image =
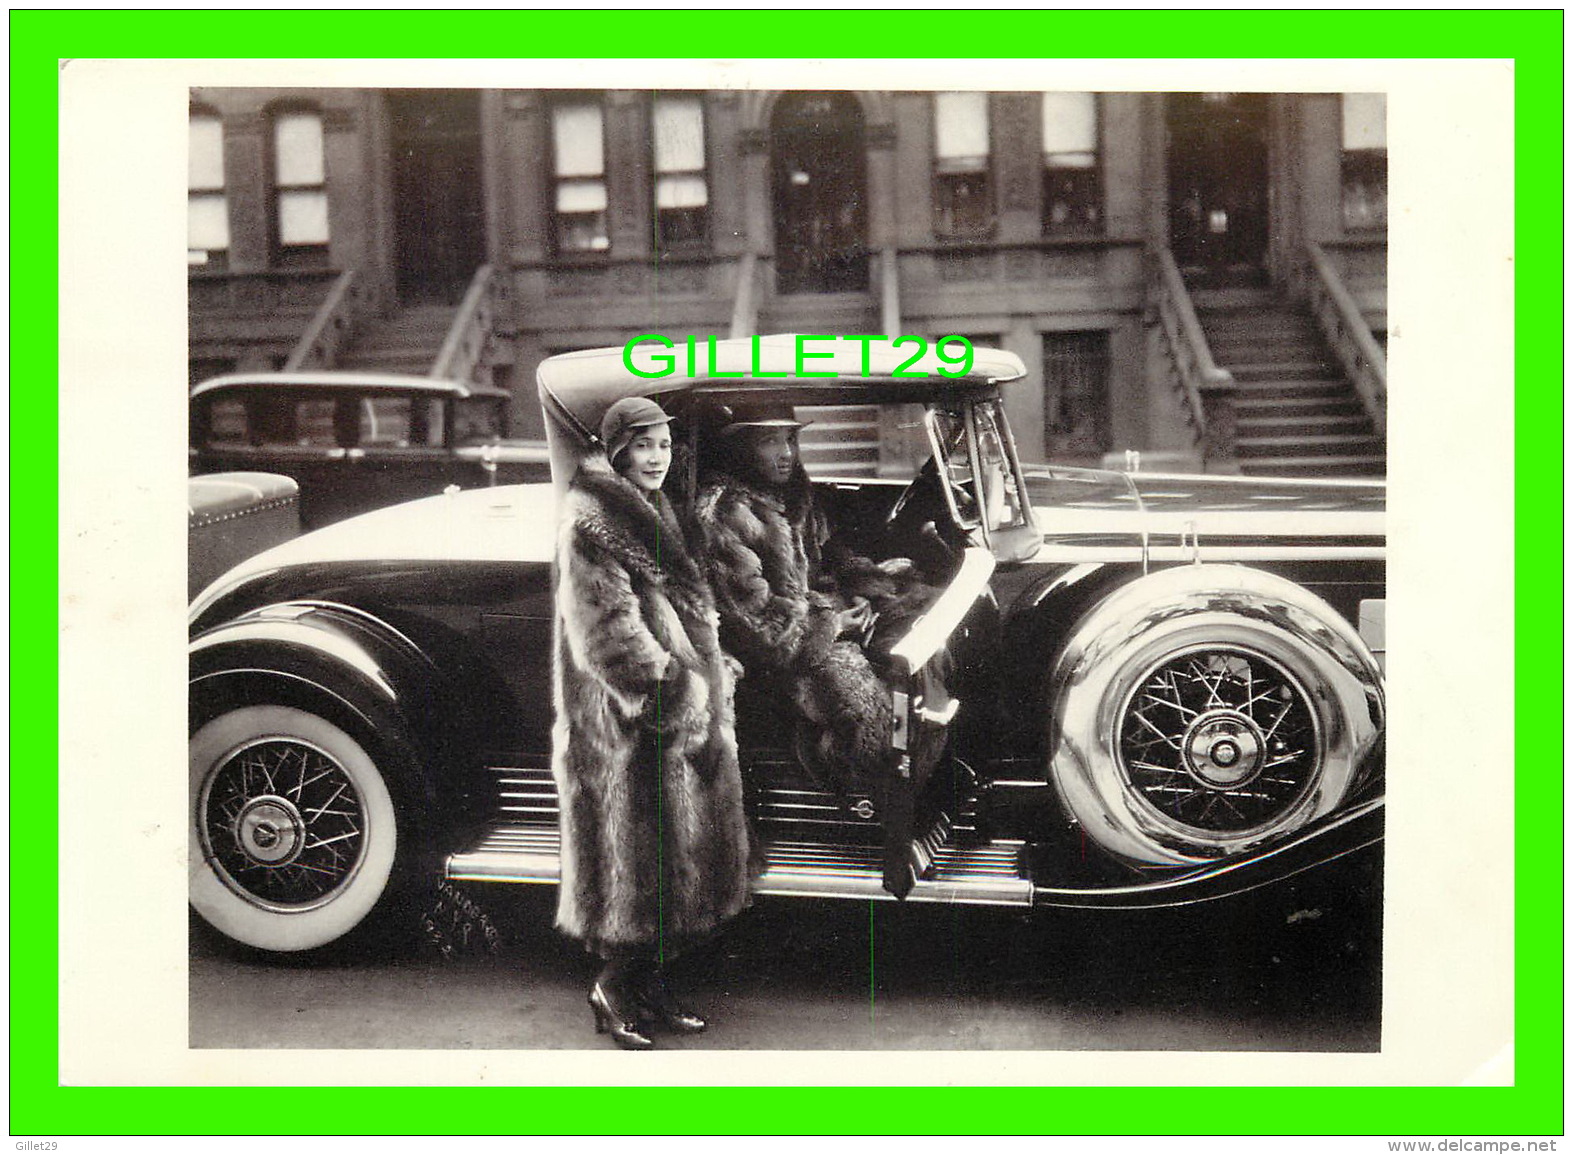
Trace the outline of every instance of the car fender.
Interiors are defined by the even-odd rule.
[[[377,743],[406,788],[411,803],[426,810],[435,799],[436,780],[452,776],[472,755],[462,737],[463,730],[435,667],[415,644],[393,627],[364,611],[330,603],[298,601],[263,606],[193,637],[189,647],[189,686],[193,727],[224,709],[255,703],[259,696],[314,709]]]
[[[1179,843],[1122,784],[1113,748],[1121,699],[1119,678],[1144,659],[1141,654],[1186,631],[1217,631],[1220,639],[1252,644],[1253,632],[1278,639],[1318,674],[1313,697],[1326,715],[1325,745],[1340,750],[1338,775],[1306,795],[1292,817],[1297,822],[1323,817],[1340,799],[1356,793],[1370,776],[1385,722],[1384,690],[1378,665],[1356,631],[1316,595],[1277,575],[1239,565],[1197,564],[1158,571],[1126,584],[1099,602],[1074,627],[1052,668],[1049,683],[1051,710],[1048,765],[1059,796],[1106,848],[1130,860],[1180,865],[1255,849],[1252,835],[1243,831],[1238,839],[1223,839],[1205,850]]]

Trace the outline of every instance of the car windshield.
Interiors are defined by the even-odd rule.
[[[881,404],[797,405],[793,414],[805,425],[799,436],[801,459],[809,476],[822,481],[868,477],[910,481],[926,469],[941,472],[956,521],[964,528],[982,527],[991,533],[1025,525],[1029,519],[1002,404],[997,397],[924,404],[890,401]]]
[[[932,454],[946,481],[947,499],[959,524],[970,527],[981,523],[989,533],[1026,524],[1027,517],[1008,439],[1007,426],[998,400],[985,400],[971,405],[972,429],[969,436],[966,405],[931,407],[927,420]]]
[[[986,527],[990,532],[1023,524],[1027,521],[1021,489],[1007,441],[1008,434],[999,400],[978,403],[973,411],[978,446],[979,476]]]
[[[454,403],[454,428],[453,445],[458,446],[474,446],[496,442],[506,436],[505,409],[504,399],[492,397],[471,397],[459,399]]]
[[[359,446],[402,449],[440,447],[441,441],[442,399],[400,395],[396,396],[369,396],[360,399],[355,415],[358,426],[358,441]]]

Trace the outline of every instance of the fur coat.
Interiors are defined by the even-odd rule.
[[[564,499],[557,546],[553,770],[561,804],[562,870],[557,926],[600,955],[672,953],[713,931],[749,902],[749,845],[733,720],[734,664],[720,648],[714,602],[704,573],[692,558],[670,504],[658,493],[654,502],[611,469],[603,456],[584,463]]]
[[[742,662],[749,676],[790,700],[795,715],[797,755],[812,775],[829,784],[860,789],[891,764],[892,709],[889,692],[856,642],[837,641],[837,615],[853,594],[869,597],[878,608],[882,596],[894,598],[896,581],[867,559],[846,553],[835,566],[825,553],[827,529],[813,502],[808,480],[799,464],[787,486],[767,486],[724,471],[712,471],[702,483],[694,503],[720,615],[722,643]]]

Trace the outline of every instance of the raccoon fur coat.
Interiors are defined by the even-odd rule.
[[[582,465],[564,499],[557,546],[553,769],[560,800],[562,851],[557,926],[601,956],[672,954],[715,930],[749,903],[749,850],[733,718],[734,666],[718,642],[716,609],[706,578],[687,548],[684,533],[664,495],[650,499],[597,455]]]
[[[694,504],[720,616],[722,643],[743,663],[748,677],[790,701],[795,715],[795,743],[799,760],[820,782],[842,788],[865,789],[891,764],[892,707],[889,692],[857,642],[837,640],[838,614],[853,596],[867,597],[881,612],[902,601],[907,583],[865,558],[827,548],[828,528],[813,502],[809,480],[799,463],[785,486],[766,485],[728,470],[712,470],[701,484]]]

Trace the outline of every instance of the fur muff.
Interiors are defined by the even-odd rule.
[[[891,763],[892,712],[889,693],[857,644],[837,641],[837,614],[844,606],[836,575],[822,552],[827,532],[813,504],[808,479],[799,465],[787,487],[766,486],[723,471],[712,472],[700,486],[695,507],[720,615],[722,642],[743,664],[749,675],[786,694],[796,711],[798,755],[810,772],[841,786],[863,787]],[[856,559],[857,584],[846,592],[893,597],[896,583],[866,559]]]
[[[695,563],[669,503],[658,492],[654,502],[611,469],[603,456],[582,465],[565,498],[557,546],[553,769],[560,800],[562,851],[557,926],[603,957],[641,953],[672,954],[712,932],[749,902],[749,845],[734,729],[734,664],[720,647],[716,609],[704,572]]]

